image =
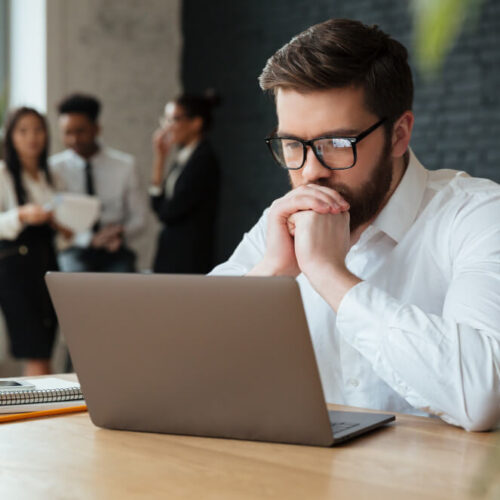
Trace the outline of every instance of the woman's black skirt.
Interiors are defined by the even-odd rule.
[[[6,323],[11,353],[15,358],[46,359],[51,357],[57,325],[56,317],[44,279],[45,273],[50,270],[57,270],[57,262],[53,244],[53,232],[49,226],[28,226],[15,241],[0,240],[0,304]]]

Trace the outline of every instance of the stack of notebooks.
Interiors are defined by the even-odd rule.
[[[76,411],[84,411],[86,407],[79,383],[53,377],[41,378],[25,379],[25,381],[30,383],[33,387],[23,388],[12,390],[5,388],[0,391],[0,422]]]

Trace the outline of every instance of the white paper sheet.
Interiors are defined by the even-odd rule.
[[[60,224],[70,229],[75,232],[80,232],[89,230],[97,220],[100,214],[100,200],[96,197],[83,194],[73,193],[58,193],[51,202],[47,204],[45,208],[49,210],[53,210],[56,221]]]

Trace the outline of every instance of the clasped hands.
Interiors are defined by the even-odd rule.
[[[248,275],[269,275],[273,276],[286,275],[296,277],[299,273],[304,273],[312,285],[336,310],[345,292],[361,280],[348,271],[345,264],[345,259],[350,247],[349,205],[338,192],[330,188],[313,184],[307,184],[294,189],[281,198],[274,201],[269,210],[267,225],[267,243],[265,255],[260,263]],[[332,283],[338,284],[336,291],[334,284],[332,289]]]
[[[123,242],[123,233],[124,229],[121,224],[109,224],[99,229],[93,236],[91,243],[92,248],[97,248],[104,249],[112,253],[117,251],[121,246]]]

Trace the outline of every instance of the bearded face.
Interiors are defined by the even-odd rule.
[[[350,204],[350,231],[353,232],[363,224],[372,219],[377,213],[381,207],[390,189],[393,169],[392,165],[391,146],[389,139],[386,137],[383,150],[368,179],[364,181],[361,185],[355,187],[351,187],[333,177],[322,177],[310,183],[328,187],[338,192]],[[293,189],[304,183],[296,184],[295,180],[290,175],[290,181]],[[353,168],[357,168],[357,164]]]

